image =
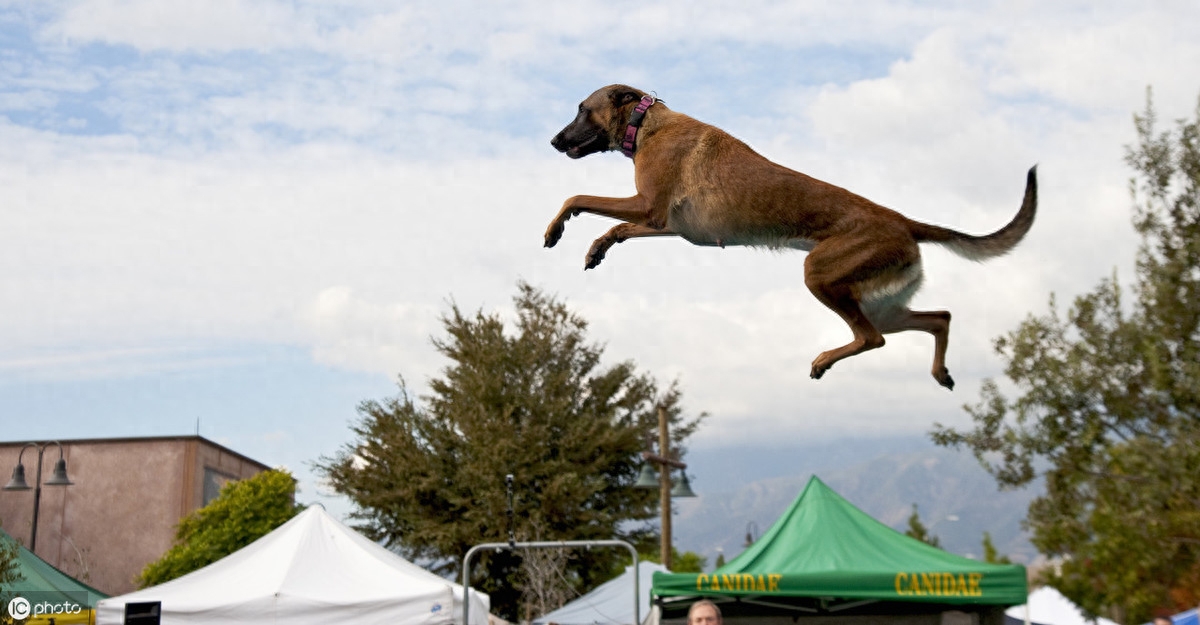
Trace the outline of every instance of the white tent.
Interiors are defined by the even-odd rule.
[[[634,622],[633,567],[629,566],[623,574],[597,587],[590,592],[554,611],[534,619],[534,625],[546,625],[550,623],[561,625],[642,625]],[[649,562],[640,562],[638,569],[638,615],[644,623],[650,612],[650,597],[652,576],[655,571],[670,572],[660,564]]]
[[[1028,594],[1026,604],[1008,608],[1005,612],[1007,622],[1025,622],[1050,625],[1118,625],[1111,620],[1099,618],[1094,621],[1087,619],[1078,607],[1053,587],[1043,586]]]
[[[125,603],[161,602],[161,624],[224,624],[286,622],[298,625],[339,622],[420,625],[461,625],[463,588],[437,576],[395,554],[334,519],[321,506],[312,506],[275,530],[246,547],[210,565],[169,582],[98,602],[96,624],[123,624]],[[490,605],[486,594],[471,591],[471,625],[487,625]]]

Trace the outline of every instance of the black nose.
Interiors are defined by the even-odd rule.
[[[551,145],[557,150],[561,152],[565,149],[562,145],[563,141],[563,133],[560,132],[551,139]]]

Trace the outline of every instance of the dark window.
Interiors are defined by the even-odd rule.
[[[209,467],[205,467],[204,478],[203,500],[202,505],[207,505],[219,495],[222,488],[227,484],[236,480],[238,478]]]

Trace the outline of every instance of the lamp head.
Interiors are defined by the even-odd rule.
[[[634,485],[635,488],[641,488],[648,489],[659,488],[659,478],[657,472],[650,462],[646,462],[642,466],[638,480]]]
[[[684,498],[695,497],[697,496],[691,488],[686,473],[681,473],[681,478],[670,493],[672,498]]]
[[[25,476],[25,468],[22,463],[18,463],[18,465],[14,468],[10,482],[4,486],[3,490],[18,491],[30,490],[31,487],[27,484]]]
[[[47,485],[58,486],[65,486],[74,484],[68,478],[66,470],[66,463],[65,459],[60,457],[56,462],[53,472],[52,477],[43,484]]]

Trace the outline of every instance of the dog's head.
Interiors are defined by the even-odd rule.
[[[580,103],[575,119],[554,137],[551,142],[553,147],[574,160],[597,152],[613,150],[618,148],[632,110],[646,93],[628,86],[616,84],[599,89]]]

